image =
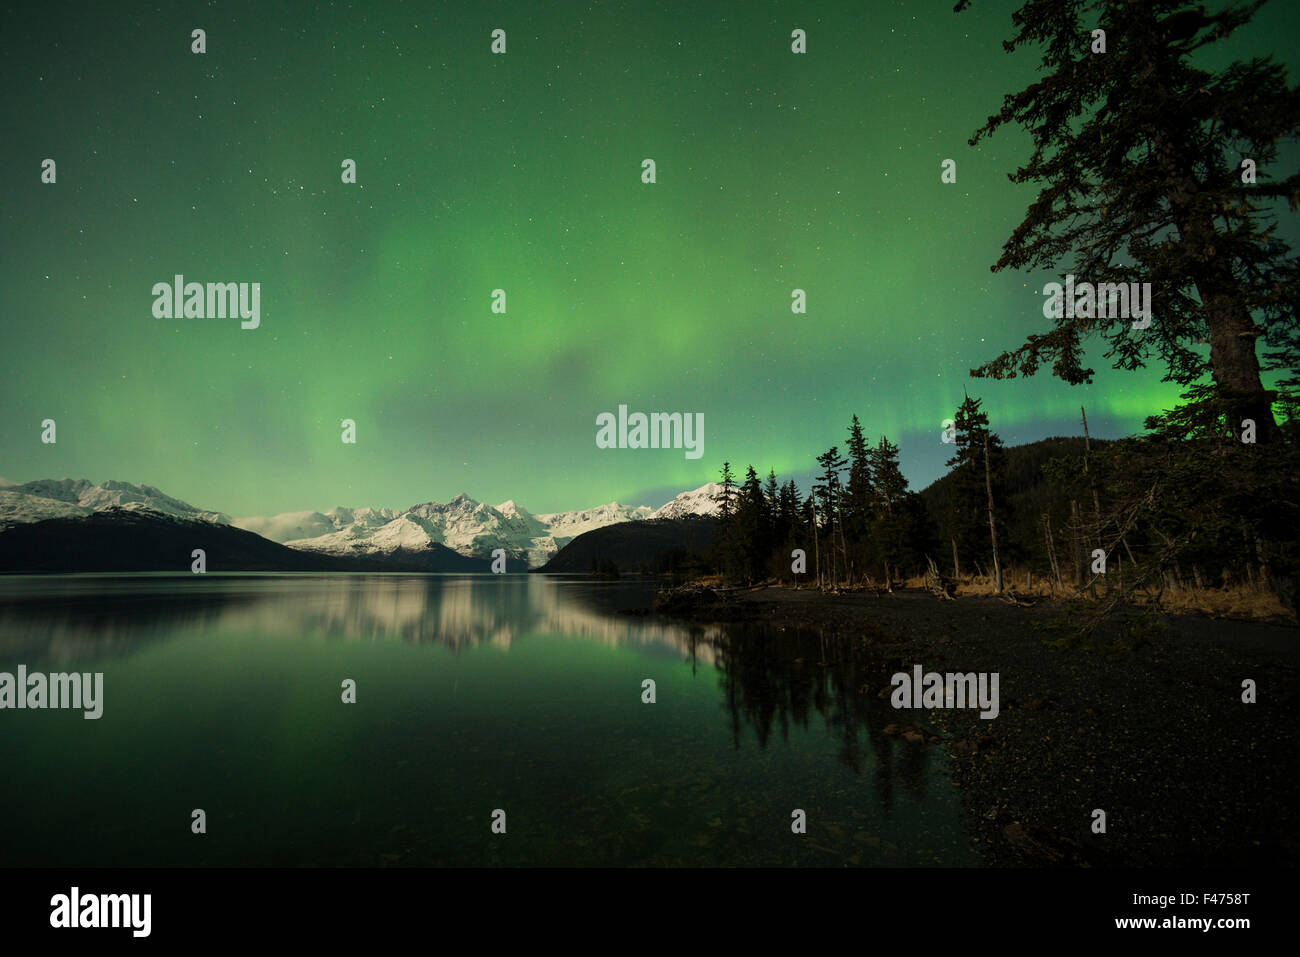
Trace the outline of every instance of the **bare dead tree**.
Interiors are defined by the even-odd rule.
[[[1003,590],[1002,576],[1000,565],[996,527],[994,513],[989,456],[988,433],[986,429],[983,437],[985,474],[986,482],[988,517],[993,554],[994,582],[996,592],[1000,594]]]

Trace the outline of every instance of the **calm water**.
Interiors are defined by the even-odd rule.
[[[654,585],[518,576],[210,575],[0,577],[0,672],[104,672],[103,717],[85,721],[80,711],[0,710],[1,865],[778,865],[947,866],[976,864],[941,750],[884,736],[880,729],[897,718],[888,703],[859,692],[865,651],[809,635],[758,629],[692,628],[616,612],[650,604]],[[791,810],[807,811],[808,833],[791,834]],[[207,834],[191,834],[191,810],[206,810]],[[356,680],[357,703],[341,703],[341,682]],[[641,703],[645,678],[656,681],[657,704]],[[507,834],[491,833],[492,813],[505,810]]]

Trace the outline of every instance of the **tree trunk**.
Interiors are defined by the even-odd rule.
[[[844,534],[843,523],[843,509],[841,500],[840,509],[840,518],[839,525],[841,549],[844,567],[844,574],[848,575],[851,583],[851,575],[847,545]]]
[[[1044,512],[1043,517],[1044,529],[1049,561],[1057,587],[1063,588],[1063,584],[1053,538],[1050,521],[1050,513]]]
[[[832,589],[837,577],[836,548],[835,533],[835,506],[832,500],[828,506],[829,538],[830,570],[830,580]],[[829,496],[834,492],[828,492]]]
[[[1103,547],[1102,542],[1102,520],[1097,490],[1095,481],[1089,470],[1090,444],[1090,437],[1086,417],[1086,411],[1081,405],[1081,414],[1085,440],[1085,450],[1084,463],[1085,473],[1088,477],[1091,493],[1093,498],[1096,523],[1094,542],[1096,547]]]
[[[1204,207],[1201,182],[1192,164],[1197,160],[1182,143],[1171,138],[1168,125],[1150,126],[1145,130],[1150,139],[1157,175],[1161,176],[1172,219],[1180,239],[1199,260],[1199,267],[1190,277],[1196,287],[1209,330],[1210,364],[1216,389],[1227,406],[1227,428],[1240,437],[1243,419],[1254,419],[1257,443],[1275,442],[1281,434],[1273,418],[1271,406],[1276,394],[1263,389],[1255,341],[1261,333],[1241,299],[1242,281],[1233,275],[1233,263],[1213,252],[1223,239],[1210,213]],[[1171,96],[1163,78],[1167,73],[1155,58],[1155,45],[1139,73],[1152,84],[1152,94],[1158,98]],[[1134,7],[1140,12],[1137,23],[1150,27],[1150,35],[1159,35],[1153,7]]]
[[[1254,543],[1256,558],[1258,562],[1260,575],[1261,584],[1267,587],[1271,584],[1271,570],[1264,542],[1258,536],[1254,536]]]
[[[1075,576],[1075,583],[1077,588],[1083,588],[1086,583],[1084,552],[1081,536],[1082,530],[1080,512],[1077,501],[1072,499],[1071,504],[1072,532],[1072,547]]]
[[[1267,444],[1276,441],[1280,434],[1272,413],[1272,403],[1277,394],[1263,388],[1255,342],[1261,333],[1236,293],[1236,287],[1226,269],[1226,263],[1213,259],[1207,266],[1212,277],[1195,280],[1209,327],[1210,359],[1213,379],[1228,407],[1227,429],[1240,441],[1245,419],[1254,420],[1256,443]]]
[[[993,561],[995,590],[999,594],[1003,592],[996,528],[994,514],[988,444],[988,433],[984,432],[984,462],[985,466],[988,516],[993,554]]]
[[[820,591],[822,587],[822,583],[820,567],[818,522],[816,509],[815,498],[813,498],[813,525],[815,552],[815,565],[818,589]]]

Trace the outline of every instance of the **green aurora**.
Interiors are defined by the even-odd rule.
[[[1006,95],[1034,78],[1036,59],[1001,52],[1016,2],[980,0],[960,15],[947,3],[539,4],[384,4],[380,10],[270,2],[129,13],[94,4],[79,16],[32,10],[6,23],[0,269],[4,283],[0,474],[13,481],[66,476],[146,482],[193,504],[238,515],[449,499],[461,490],[488,503],[513,498],[537,513],[616,501],[653,505],[717,477],[722,460],[802,477],[857,413],[870,435],[901,443],[904,468],[916,488],[938,477],[951,450],[938,435],[968,387],[1008,445],[1078,431],[1081,404],[1095,436],[1125,435],[1178,397],[1160,368],[1116,373],[1094,345],[1095,384],[1073,388],[1046,375],[1011,383],[971,380],[966,373],[1041,326],[1045,274],[992,274],[989,269],[1037,189],[1010,185],[1006,175],[1029,155],[1028,137],[1011,131],[974,150],[966,141]],[[153,318],[151,287],[178,274],[199,282],[261,282],[261,328],[241,331],[238,320]],[[704,458],[689,461],[680,450],[597,449],[596,415],[618,408],[704,413]],[[1297,75],[1300,4],[1276,2],[1215,54],[1224,60],[1271,52]],[[792,289],[807,290],[808,315],[791,314]],[[808,53],[790,53],[792,29],[807,30]],[[43,158],[57,160],[57,184],[39,182]],[[508,53],[490,53],[490,32],[507,30]],[[192,28],[207,30],[207,53],[190,53]],[[957,160],[957,184],[940,183],[942,159]],[[356,159],[357,185],[339,181],[343,159]],[[57,444],[40,443],[43,419],[57,420]],[[356,420],[357,444],[339,441],[343,418]],[[657,183],[641,183],[641,161],[656,161]],[[490,311],[496,288],[507,291],[507,314]]]

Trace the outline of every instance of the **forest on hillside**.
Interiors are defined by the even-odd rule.
[[[1300,532],[1300,506],[1295,499],[1300,423],[1285,419],[1280,441],[1265,449],[1230,437],[1172,439],[1161,431],[1112,442],[1062,436],[1008,449],[991,426],[978,398],[967,397],[954,416],[948,474],[921,493],[911,490],[898,465],[898,447],[883,436],[871,445],[857,416],[849,424],[843,452],[834,445],[816,459],[821,470],[805,495],[790,478],[782,483],[773,471],[761,480],[751,465],[738,480],[729,462],[722,465],[718,497],[720,525],[715,543],[700,563],[730,582],[750,584],[769,579],[830,589],[867,587],[888,590],[919,576],[930,586],[977,580],[989,583],[995,593],[1032,591],[1035,586],[1102,597],[1157,597],[1164,589],[1241,587],[1273,592],[1290,608]]]
[[[1143,433],[1093,445],[1081,420],[1081,440],[1051,440],[1035,452],[1008,455],[977,399],[967,396],[955,414],[951,471],[925,499],[910,491],[898,468],[898,448],[883,437],[872,446],[855,416],[844,439],[817,458],[818,475],[807,495],[788,482],[722,467],[722,531],[711,560],[728,581],[807,580],[823,588],[892,584],[920,573],[940,595],[973,575],[1001,594],[1045,581],[1053,592],[1157,602],[1168,589],[1240,589],[1273,596],[1292,613],[1300,522],[1300,262],[1278,229],[1280,216],[1300,209],[1300,174],[1289,168],[1300,133],[1300,92],[1274,57],[1258,57],[1207,70],[1204,55],[1252,21],[1260,3],[1228,4],[1215,12],[1169,0],[1088,6],[1073,0],[1028,0],[1015,12],[1006,51],[1034,50],[1041,59],[1037,80],[1009,94],[968,140],[971,147],[1011,126],[1028,132],[1033,150],[1008,178],[1040,187],[991,271],[1040,269],[1063,274],[1054,302],[1044,306],[1042,329],[970,372],[972,378],[1012,379],[1049,371],[1071,385],[1093,381],[1086,344],[1100,340],[1113,368],[1130,371],[1154,365],[1183,390],[1176,408],[1151,412]],[[1146,289],[1148,313],[1139,322],[1115,311],[1115,289]]]

